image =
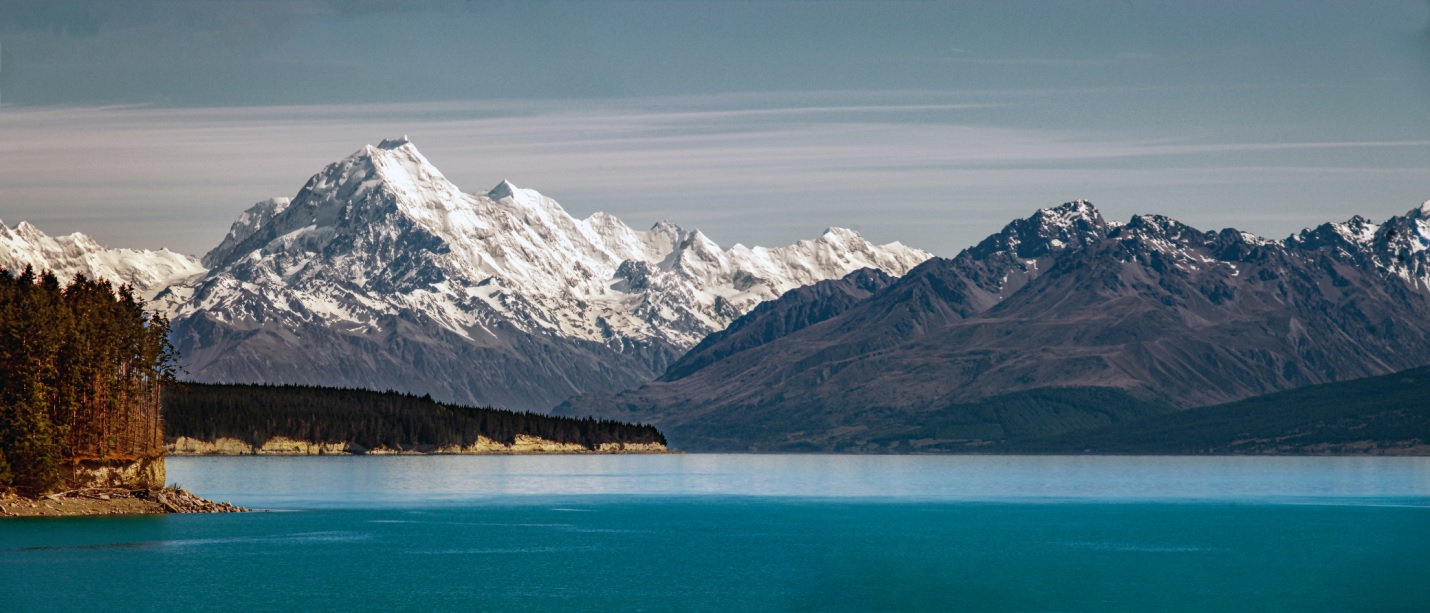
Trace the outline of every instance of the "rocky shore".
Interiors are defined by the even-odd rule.
[[[181,489],[171,487],[158,489],[84,488],[32,498],[9,494],[0,494],[0,517],[64,517],[118,515],[150,515],[184,513],[225,513],[250,511],[225,502],[212,502]]]

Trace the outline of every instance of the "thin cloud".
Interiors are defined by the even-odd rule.
[[[1125,62],[1126,58],[1106,58],[1086,59],[1039,57],[984,57],[938,56],[902,56],[894,59],[911,62],[1003,66],[1036,66],[1059,67],[1088,66],[1104,66]]]
[[[470,193],[484,191],[504,178],[543,191],[580,217],[602,209],[640,227],[664,218],[701,228],[724,244],[782,244],[813,235],[827,225],[853,225],[881,241],[896,240],[949,255],[1016,215],[1079,196],[1113,203],[1109,214],[1156,211],[1177,215],[1181,194],[1221,194],[1209,212],[1233,212],[1266,192],[1263,187],[1308,185],[1305,159],[1277,167],[1278,156],[1358,151],[1399,157],[1409,169],[1395,176],[1395,186],[1426,182],[1424,140],[1207,143],[1088,132],[1015,129],[964,122],[961,114],[980,106],[961,103],[884,104],[867,100],[816,106],[801,100],[745,97],[737,101],[704,99],[694,109],[688,100],[445,103],[181,109],[131,107],[3,109],[0,114],[0,217],[12,223],[26,218],[50,232],[84,231],[109,244],[201,252],[218,242],[237,213],[261,198],[294,194],[312,173],[363,145],[406,133],[451,180]],[[1386,181],[1385,166],[1340,164],[1338,182],[1352,188]],[[924,221],[947,218],[963,211],[981,222],[934,228]],[[1118,197],[1170,201],[1171,208],[1146,204],[1119,210]],[[1230,155],[1257,161],[1254,171],[1220,162]],[[1267,216],[1268,229],[1282,221]]]

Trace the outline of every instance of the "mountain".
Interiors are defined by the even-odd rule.
[[[1107,222],[1091,204],[1081,201],[1039,211],[951,258],[934,258],[852,305],[842,296],[828,318],[769,328],[773,310],[756,310],[729,327],[779,329],[787,332],[706,359],[685,357],[688,366],[630,392],[579,396],[557,408],[556,414],[591,415],[656,424],[682,449],[709,449],[889,451],[987,446],[1013,438],[1104,426],[1186,408],[1228,402],[1281,390],[1374,375],[1430,364],[1430,204],[1379,225],[1360,219],[1320,226],[1278,242],[1234,230],[1203,232],[1162,216],[1138,215],[1125,223]]]
[[[788,335],[802,328],[836,316],[891,283],[894,279],[879,269],[859,269],[840,279],[823,281],[788,291],[777,299],[761,303],[750,312],[722,330],[709,335],[667,369],[659,380],[668,381],[680,379],[712,363],[734,354]]]
[[[195,278],[205,272],[204,266],[190,257],[163,249],[156,251],[103,247],[81,232],[53,238],[27,222],[22,221],[12,229],[0,221],[0,267],[17,272],[29,265],[37,271],[50,269],[65,284],[78,273],[90,278],[104,278],[116,284],[130,284],[140,298],[150,299],[168,286]]]
[[[616,218],[601,212],[578,221],[552,199],[504,181],[485,194],[463,194],[404,137],[365,147],[314,175],[295,197],[263,200],[240,216],[221,244],[202,258],[209,273],[158,298],[173,314],[174,338],[191,376],[198,381],[287,383],[361,387],[427,393],[443,401],[543,410],[577,393],[624,389],[651,379],[692,346],[761,303],[794,288],[871,267],[899,276],[931,256],[896,243],[877,247],[850,230],[830,229],[815,239],[780,248],[722,248],[700,233],[664,221],[645,231],[633,230]]]

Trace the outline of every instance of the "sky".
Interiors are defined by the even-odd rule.
[[[1327,221],[1402,214],[1430,198],[1430,1],[1070,2],[520,1],[273,1],[7,0],[0,4],[0,221],[29,221],[52,235],[80,231],[109,246],[170,249],[198,255],[217,245],[236,216],[259,199],[295,195],[313,173],[366,145],[404,134],[463,191],[483,192],[504,179],[553,197],[577,218],[604,210],[641,229],[663,219],[701,230],[722,245],[779,245],[817,236],[826,226],[852,227],[874,242],[898,241],[949,257],[1018,217],[1073,199],[1090,199],[1110,220],[1157,212],[1206,230],[1234,227],[1275,238]]]

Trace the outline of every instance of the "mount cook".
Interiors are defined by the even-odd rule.
[[[604,212],[575,220],[552,199],[504,181],[485,194],[463,194],[404,137],[365,147],[315,174],[295,197],[264,200],[240,215],[221,244],[202,258],[206,273],[160,292],[153,302],[171,316],[174,342],[192,379],[204,382],[266,382],[395,389],[460,403],[544,410],[578,393],[621,390],[650,380],[693,345],[756,306],[791,289],[870,267],[900,276],[931,255],[899,244],[873,245],[851,230],[831,228],[815,239],[780,248],[734,246],[726,251],[702,234],[665,222],[639,232]]]

